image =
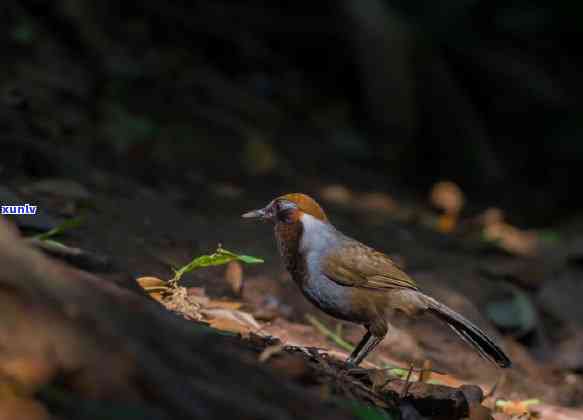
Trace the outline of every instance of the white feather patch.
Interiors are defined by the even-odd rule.
[[[322,221],[308,214],[304,213],[301,218],[301,221],[303,225],[303,233],[300,244],[300,251],[306,254],[314,252],[319,253],[328,247],[333,235],[333,227],[329,224]]]

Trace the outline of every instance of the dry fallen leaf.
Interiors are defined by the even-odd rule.
[[[237,261],[232,261],[227,264],[225,272],[225,279],[228,284],[233,292],[238,295],[241,294],[242,289],[243,285],[243,269],[241,264]]]
[[[454,231],[457,223],[457,215],[449,213],[439,216],[437,224],[437,231],[444,233],[450,233]]]
[[[440,181],[433,185],[430,195],[430,200],[433,205],[438,208],[449,214],[458,214],[463,207],[465,199],[462,191],[456,184],[450,181]]]
[[[159,302],[162,302],[163,298],[162,293],[168,291],[168,286],[167,282],[155,277],[141,277],[136,280],[138,283],[150,297]]]
[[[213,309],[211,308],[204,308],[199,311],[206,321],[214,328],[241,334],[244,338],[248,338],[249,333],[258,331],[262,327],[251,314],[236,310],[220,308]]]
[[[457,224],[459,214],[463,207],[465,199],[462,191],[456,184],[450,181],[442,181],[434,184],[430,194],[430,202],[437,208],[444,212],[439,216],[437,224],[437,230],[444,233],[448,233],[453,232]]]
[[[148,290],[148,288],[157,288],[155,287],[167,288],[167,282],[164,281],[158,278],[149,276],[144,276],[146,277],[140,277],[136,280],[140,286],[146,290]]]
[[[531,256],[537,253],[540,244],[538,236],[535,232],[520,229],[509,224],[505,219],[504,212],[498,208],[492,207],[487,209],[475,218],[473,222],[480,230],[483,239],[512,254],[527,256]]]
[[[523,416],[531,414],[530,407],[531,405],[540,404],[540,401],[536,399],[532,399],[528,400],[517,401],[505,400],[500,400],[496,401],[496,408],[503,412],[505,414],[511,416]]]
[[[503,249],[511,253],[526,256],[531,256],[536,254],[539,245],[538,242],[538,237],[535,232],[524,231],[517,228],[506,223],[502,222],[501,223],[491,224],[485,227],[483,233],[486,239],[497,244]]]
[[[153,299],[159,302],[161,302],[163,301],[163,297],[161,293],[159,292],[152,292],[148,295]]]
[[[172,293],[163,297],[161,302],[169,309],[179,313],[188,319],[207,322],[214,328],[227,331],[238,333],[247,338],[250,332],[254,332],[262,328],[251,314],[238,310],[242,305],[242,303],[229,301],[211,300],[205,293],[204,289],[200,288],[187,288],[179,287],[175,289],[172,289]]]
[[[215,319],[230,319],[232,320],[248,326],[252,329],[260,329],[261,325],[255,320],[251,314],[244,312],[235,310],[231,310],[219,308],[215,309],[204,308],[200,311],[206,318],[210,320]]]

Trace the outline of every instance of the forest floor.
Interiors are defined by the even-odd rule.
[[[551,232],[525,231],[510,227],[496,218],[485,222],[483,216],[452,221],[442,218],[427,201],[400,200],[385,193],[364,194],[337,186],[324,186],[313,194],[330,210],[330,218],[342,231],[395,257],[418,282],[421,288],[470,318],[498,338],[514,363],[511,369],[499,370],[480,358],[444,325],[429,317],[413,321],[395,318],[389,335],[362,366],[367,372],[370,391],[392,379],[416,383],[443,384],[456,389],[464,384],[477,384],[487,398],[481,403],[499,418],[520,414],[564,419],[583,416],[583,378],[579,373],[583,367],[581,309],[576,300],[582,295],[576,226]],[[220,330],[232,332],[255,345],[257,365],[272,359],[275,373],[316,391],[326,400],[321,378],[308,380],[302,363],[284,354],[297,354],[321,367],[330,365],[324,360],[344,360],[363,332],[361,328],[326,316],[308,303],[282,268],[269,225],[245,222],[239,217],[243,212],[263,205],[283,191],[268,190],[249,194],[236,185],[219,184],[200,195],[174,185],[171,190],[151,188],[92,168],[94,182],[90,187],[71,179],[16,177],[3,193],[3,202],[11,192],[25,202],[34,203],[44,216],[32,216],[48,230],[69,218],[83,216],[80,223],[51,238],[64,244],[105,256],[116,262],[116,270],[130,273],[134,280],[152,277],[141,284],[160,286],[159,281],[172,278],[172,269],[183,266],[199,255],[211,254],[219,247],[265,259],[263,264],[230,263],[225,266],[202,268],[182,276],[179,292],[167,297],[155,292],[151,295],[170,309],[196,323],[205,323]],[[495,241],[486,239],[485,228],[504,231]],[[31,217],[18,221],[25,232],[32,232]],[[355,378],[348,374],[343,380],[349,383]],[[380,379],[370,372],[382,372]]]

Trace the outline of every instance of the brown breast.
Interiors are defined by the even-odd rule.
[[[302,224],[298,221],[297,223],[277,223],[274,229],[280,255],[283,259],[286,268],[291,275],[293,280],[301,287],[307,280],[308,273],[305,258],[299,250],[301,237],[303,232]]]

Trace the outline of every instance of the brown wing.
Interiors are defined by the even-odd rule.
[[[329,252],[323,259],[323,273],[332,280],[342,285],[347,286],[374,289],[385,289],[406,288],[418,290],[414,280],[405,273],[386,255],[355,241],[351,241]]]

